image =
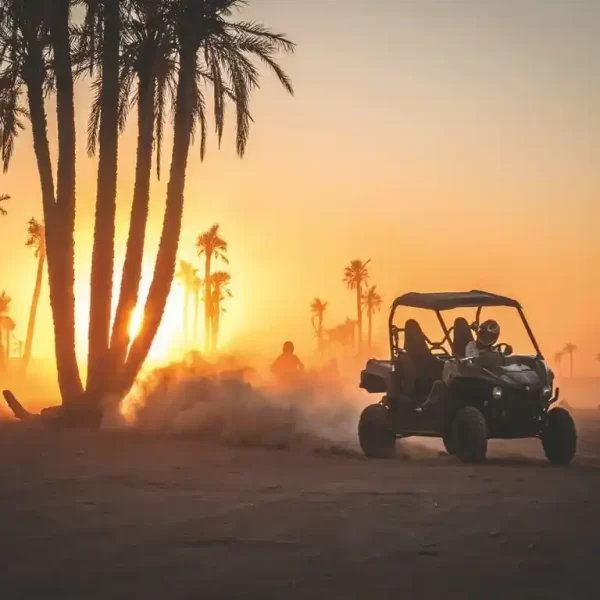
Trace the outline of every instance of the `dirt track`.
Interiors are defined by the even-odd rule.
[[[440,453],[440,446],[418,447],[411,458],[373,462],[353,454],[317,454],[249,448],[209,448],[194,440],[156,438],[118,434],[35,433],[13,423],[0,427],[0,593],[3,598],[143,599],[152,598],[393,598],[597,598],[600,545],[600,420],[581,425],[580,458],[568,469],[556,469],[547,464],[535,442],[492,443],[490,459],[484,466],[467,467]]]

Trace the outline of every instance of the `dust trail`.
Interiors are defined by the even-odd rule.
[[[294,389],[283,389],[259,378],[253,370],[244,368],[221,370],[216,366],[204,363],[192,365],[174,365],[154,372],[134,389],[118,412],[110,411],[102,426],[106,429],[130,429],[159,434],[187,434],[219,444],[269,447],[362,455],[357,438],[357,424],[361,412],[370,399],[359,391],[355,382],[345,382],[322,377],[315,373],[306,377],[302,384]],[[397,455],[405,457],[417,457],[437,455],[437,451],[418,444],[403,442]]]

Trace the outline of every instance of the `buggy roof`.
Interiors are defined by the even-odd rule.
[[[398,297],[393,304],[393,308],[402,306],[439,311],[461,308],[487,306],[506,306],[520,308],[520,304],[515,300],[502,296],[478,290],[473,290],[468,292],[454,292],[420,293],[411,292]]]

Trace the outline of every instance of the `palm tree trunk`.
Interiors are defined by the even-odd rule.
[[[42,239],[38,259],[38,264],[34,292],[30,311],[23,358],[23,366],[25,372],[28,368],[30,359],[35,325],[36,317],[41,291],[45,260],[45,244]]]
[[[323,312],[319,312],[318,319],[318,333],[317,331],[318,339],[318,347],[319,351],[322,351],[323,347]]]
[[[205,267],[205,275],[204,280],[205,284],[205,313],[204,317],[205,327],[205,338],[204,343],[205,353],[210,352],[211,342],[211,321],[212,315],[211,306],[212,288],[210,280],[211,266],[211,255],[208,251],[206,254]]]
[[[372,319],[373,313],[372,309],[367,309],[368,321],[368,346],[370,350],[372,347]]]
[[[195,104],[194,88],[196,72],[196,57],[197,47],[183,47],[180,56],[179,81],[177,85],[173,148],[162,233],[154,270],[154,274],[145,307],[142,326],[131,347],[120,380],[120,392],[125,393],[131,388],[147,356],[161,321],[174,276],[180,235],[184,200],[185,178],[190,146]]]
[[[360,283],[357,286],[357,316],[358,338],[358,350],[360,351],[362,348],[362,307],[361,303],[362,291]]]
[[[124,363],[130,342],[129,323],[138,301],[140,282],[142,274],[142,266],[149,207],[153,146],[154,124],[154,104],[155,80],[142,74],[139,81],[138,104],[138,138],[136,172],[126,253],[123,269],[119,299],[114,321],[111,342],[112,363],[117,373]]]
[[[199,305],[200,301],[199,296],[200,296],[198,286],[194,290],[194,308],[193,331],[193,337],[194,347],[197,348],[198,342],[198,332],[199,310]]]
[[[573,352],[571,352],[569,353],[570,365],[570,378],[574,377],[573,376]]]
[[[5,372],[7,366],[6,362],[6,358],[3,339],[2,322],[0,319],[0,373]]]
[[[74,309],[74,270],[73,257],[74,239],[70,225],[70,210],[63,210],[61,215],[55,196],[54,179],[47,132],[47,122],[44,104],[42,59],[38,41],[34,38],[28,39],[29,55],[24,75],[28,93],[28,103],[33,136],[34,147],[41,187],[44,214],[51,308],[52,308],[58,381],[63,403],[68,404],[83,393],[75,352]],[[56,59],[57,79],[57,110],[59,121],[59,176],[66,193],[61,199],[60,208],[73,208],[68,205],[74,201],[74,187],[70,194],[65,182],[65,173],[67,169],[67,154],[74,161],[74,130],[72,108],[65,99],[65,92],[68,98],[68,84],[64,84],[62,73],[57,55]],[[70,137],[73,143],[67,143]]]
[[[95,224],[90,286],[90,310],[87,388],[90,393],[104,393],[103,387],[111,380],[107,375],[111,317],[114,258],[118,144],[119,127],[118,123],[119,101],[119,65],[120,25],[119,0],[104,0],[104,27],[102,61],[102,87],[100,92],[101,112],[99,135],[99,154]]]
[[[218,346],[218,340],[220,329],[220,311],[221,309],[219,299],[215,298],[212,308],[213,313],[212,334],[212,341],[213,339],[212,347],[214,353],[217,350]]]
[[[188,323],[189,303],[189,299],[190,291],[186,284],[184,288],[184,303],[183,326],[183,336],[184,350],[188,349],[189,342],[188,337],[189,327]]]
[[[10,343],[11,333],[9,329],[7,327],[6,332],[6,357],[7,365],[10,366],[10,360],[11,356],[10,347]]]

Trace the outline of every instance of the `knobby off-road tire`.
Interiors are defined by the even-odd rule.
[[[444,446],[448,455],[453,456],[455,453],[453,445],[453,431],[451,426],[445,430],[442,438]]]
[[[389,411],[383,406],[379,404],[374,404],[366,407],[363,411],[360,417],[358,427],[358,435],[361,448],[366,456],[370,458],[374,458],[383,459],[392,457],[394,453],[396,437],[391,425]]]
[[[484,415],[475,407],[470,406],[462,408],[458,411],[454,419],[452,427],[452,441],[450,446],[452,453],[464,463],[478,463],[484,461],[487,453],[488,437],[488,430],[486,421]]]
[[[542,443],[545,454],[548,460],[554,465],[561,466],[565,466],[569,464],[575,456],[577,443],[577,437],[575,424],[569,412],[563,408],[554,408],[547,413],[547,424],[542,436]]]

